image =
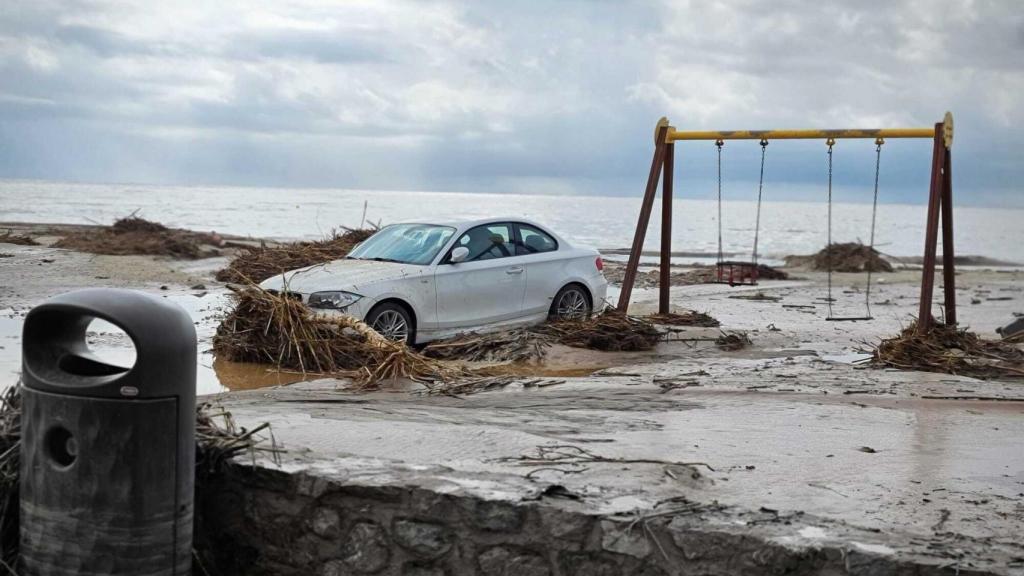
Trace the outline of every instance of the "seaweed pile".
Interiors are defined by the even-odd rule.
[[[708,314],[694,311],[687,311],[680,313],[654,314],[644,318],[655,324],[673,326],[716,327],[720,326],[720,322]]]
[[[245,248],[231,260],[227,267],[218,271],[215,278],[220,281],[244,284],[257,283],[284,272],[345,257],[355,245],[370,237],[378,229],[344,229],[343,233],[332,232],[331,236],[322,240],[287,243],[275,246],[268,246],[264,243],[257,247]]]
[[[960,375],[983,379],[1024,377],[1024,352],[1014,343],[1003,340],[988,340],[964,329],[935,322],[927,332],[919,333],[916,319],[896,337],[883,340],[873,348],[870,363],[876,366]]]
[[[567,346],[607,351],[644,351],[653,349],[657,343],[663,339],[663,333],[647,320],[627,315],[615,309],[609,308],[602,313],[583,320],[558,320],[539,326],[534,330],[552,337],[558,342]]]
[[[96,254],[111,255],[160,255],[180,259],[195,259],[219,254],[218,249],[223,242],[215,235],[186,230],[169,228],[161,224],[138,217],[134,214],[117,220],[110,226],[73,231],[52,245],[55,247]]]
[[[333,374],[352,379],[356,385],[365,389],[375,387],[380,381],[407,378],[430,386],[436,383],[450,381],[461,374],[461,370],[438,360],[426,357],[410,349],[404,344],[386,339],[360,320],[347,316],[318,315],[289,293],[277,293],[253,287],[235,290],[235,308],[221,321],[213,340],[214,353],[219,357],[231,361],[269,363],[279,368],[318,373]]]
[[[36,246],[40,244],[31,237],[27,235],[15,234],[12,230],[7,230],[6,232],[0,235],[0,243],[29,246]]]
[[[869,270],[876,272],[893,272],[893,266],[883,258],[877,250],[858,242],[832,243],[815,254],[800,256],[787,256],[785,260],[786,266],[801,267],[808,267],[813,270],[822,271],[828,270],[831,262],[831,269],[835,272],[865,272]]]

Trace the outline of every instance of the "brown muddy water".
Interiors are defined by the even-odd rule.
[[[215,358],[212,352],[212,340],[221,316],[230,304],[227,290],[196,292],[164,291],[162,295],[187,311],[194,320],[199,344],[199,354],[197,368],[197,393],[201,395],[269,387],[322,378],[322,374],[278,370],[268,365],[232,362]],[[643,353],[607,353],[553,346],[543,363],[509,365],[503,372],[511,376],[572,377],[585,376],[599,370],[626,363],[637,363],[654,360],[655,355]],[[118,366],[129,367],[134,364],[136,356],[134,347],[129,337],[116,325],[97,319],[91,324],[87,333],[87,342],[92,352],[106,362]],[[21,370],[21,332],[27,310],[0,310],[0,365],[0,388],[16,382]]]

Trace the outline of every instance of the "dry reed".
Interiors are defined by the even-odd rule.
[[[264,243],[257,247],[245,248],[231,260],[227,267],[217,272],[216,280],[244,284],[255,283],[285,272],[343,258],[351,251],[353,247],[375,233],[377,229],[344,229],[343,233],[332,232],[331,236],[323,240],[311,242],[295,242],[269,247]]]
[[[386,339],[360,320],[349,316],[316,314],[289,292],[275,293],[256,287],[235,290],[235,308],[222,320],[213,341],[215,355],[230,361],[268,363],[279,368],[334,375],[351,378],[358,388],[372,388],[382,381],[406,378],[426,384],[449,381],[462,374],[458,367],[421,355],[401,343]]]
[[[1024,378],[1024,352],[1012,342],[984,339],[964,329],[933,322],[931,329],[923,333],[919,333],[916,319],[896,337],[883,340],[873,348],[870,361],[873,365],[903,369],[945,373],[985,379],[998,378]]]

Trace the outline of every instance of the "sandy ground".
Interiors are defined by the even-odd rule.
[[[873,322],[826,322],[824,275],[799,271],[795,280],[763,282],[760,287],[690,286],[672,288],[673,306],[710,312],[726,330],[747,331],[754,346],[726,353],[700,338],[716,336],[718,329],[687,329],[649,354],[612,354],[554,349],[548,369],[565,383],[539,388],[516,387],[458,398],[423,396],[406,391],[351,395],[330,379],[221,395],[221,399],[244,425],[271,421],[276,439],[288,449],[291,467],[341,466],[368,459],[398,468],[442,466],[449,478],[490,476],[489,489],[514,498],[527,486],[558,485],[579,496],[588,508],[603,512],[646,511],[671,498],[722,503],[746,510],[768,509],[820,519],[825,534],[835,526],[852,526],[902,543],[883,553],[925,555],[959,567],[979,567],[1010,575],[1024,572],[1024,382],[983,381],[945,375],[869,369],[857,363],[866,344],[896,333],[917,310],[919,272],[880,273],[871,297]],[[194,316],[204,352],[226,301],[224,288],[211,279],[223,260],[180,262],[153,258],[93,256],[49,248],[0,245],[0,374],[12,383],[18,368],[20,327],[25,311],[52,295],[83,286],[131,287],[158,293],[183,305]],[[1024,310],[1024,271],[963,268],[957,274],[960,322],[986,337]],[[296,378],[255,367],[217,363],[206,352],[200,357],[200,393],[274,385]],[[520,467],[515,459],[552,444],[583,448],[603,462],[574,458],[542,469]],[[836,314],[862,315],[864,311],[863,276],[842,274],[833,278]],[[131,348],[115,331],[97,330],[94,346],[116,356]],[[634,314],[655,311],[657,293],[651,289],[634,291]],[[940,314],[942,294],[937,288],[935,310]],[[760,292],[769,299],[745,299]]]

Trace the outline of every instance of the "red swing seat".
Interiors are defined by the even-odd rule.
[[[751,262],[741,261],[721,261],[716,264],[716,273],[714,283],[727,284],[731,286],[748,285],[757,285],[758,275],[758,266]]]

